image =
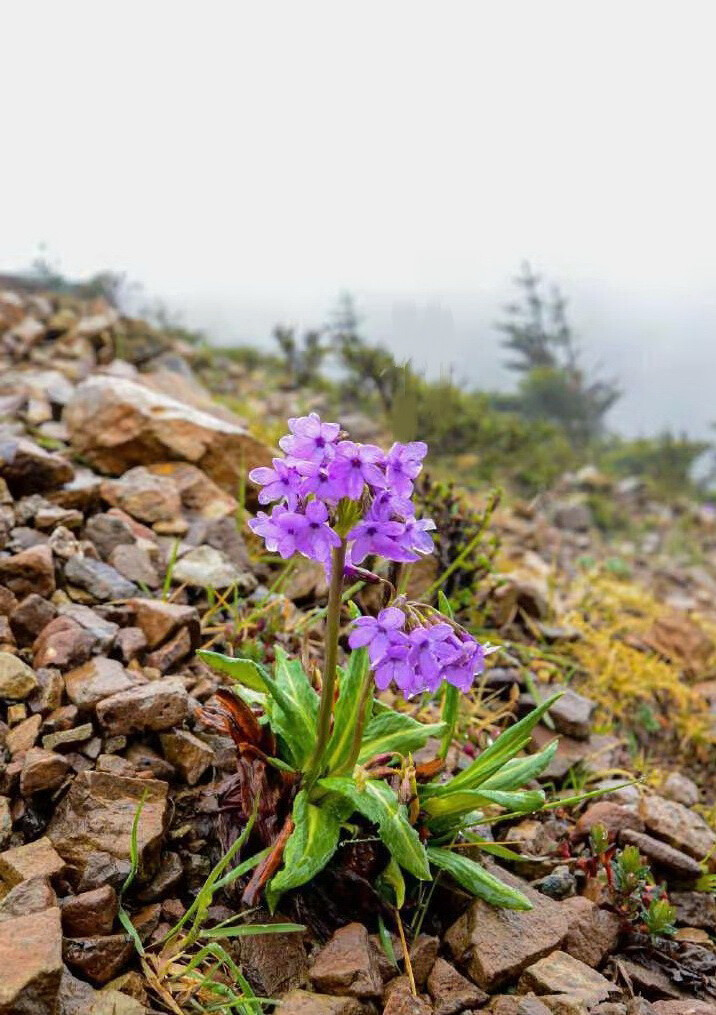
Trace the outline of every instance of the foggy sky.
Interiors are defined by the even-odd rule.
[[[708,2],[461,0],[439,5],[425,0],[277,0],[271,4],[212,0],[184,6],[162,0],[114,5],[72,0],[57,4],[35,0],[3,11],[0,269],[22,269],[43,241],[68,274],[84,275],[105,267],[120,269],[224,338],[265,339],[275,320],[322,320],[341,289],[355,291],[368,315],[368,330],[434,371],[451,361],[474,382],[491,386],[508,382],[490,328],[523,257],[565,288],[589,361],[603,360],[606,373],[619,374],[628,393],[609,421],[634,433],[666,426],[703,433],[712,419],[712,380],[716,368],[714,264],[713,8]]]

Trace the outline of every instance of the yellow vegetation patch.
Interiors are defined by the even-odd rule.
[[[570,598],[576,606],[564,617],[565,622],[579,630],[582,636],[580,640],[564,647],[563,653],[576,661],[584,675],[581,681],[584,691],[598,703],[598,723],[608,727],[634,727],[638,715],[634,708],[645,704],[665,731],[674,730],[682,747],[713,744],[712,720],[706,700],[684,681],[680,667],[628,643],[629,639],[638,640],[646,635],[655,620],[665,610],[660,603],[638,586],[591,573],[574,589]]]

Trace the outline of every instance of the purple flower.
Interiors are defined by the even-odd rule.
[[[406,636],[401,631],[405,622],[405,615],[398,607],[388,607],[380,612],[377,617],[368,616],[360,617],[354,621],[353,629],[349,637],[349,644],[352,649],[366,646],[372,663],[377,664],[383,657],[391,645],[402,644],[406,647],[406,654],[408,644]]]
[[[259,503],[265,504],[286,498],[289,507],[293,509],[297,503],[301,477],[294,466],[279,458],[273,458],[273,468],[261,467],[252,470],[249,474],[249,478],[255,483],[263,487],[258,496]]]
[[[301,553],[307,557],[318,561],[327,561],[330,557],[332,548],[340,545],[341,539],[328,523],[328,511],[324,503],[317,500],[307,502],[305,509],[305,515],[306,525],[296,533],[296,545]]]
[[[309,522],[305,515],[292,511],[285,507],[277,506],[272,512],[270,519],[261,521],[260,528],[256,523],[262,513],[261,511],[250,525],[253,530],[265,538],[267,549],[273,552],[278,552],[283,559],[287,559],[295,554],[300,548],[299,544],[303,537]]]
[[[418,553],[425,554],[432,553],[434,549],[434,544],[432,538],[428,533],[436,528],[434,521],[431,519],[417,519],[413,517],[408,517],[404,524],[404,532],[401,540],[401,544],[409,549]]]
[[[408,661],[409,644],[408,639],[404,636],[405,640],[391,643],[375,669],[374,676],[376,686],[381,690],[385,690],[392,682],[403,692],[406,697],[410,697],[420,689],[415,686],[415,673]]]
[[[414,480],[422,469],[422,461],[427,452],[427,445],[423,442],[413,442],[406,444],[394,443],[386,458],[386,474],[389,488],[400,496],[408,497],[412,492]]]
[[[464,692],[469,691],[473,684],[475,676],[482,672],[484,668],[485,650],[478,642],[465,632],[461,638],[454,637],[459,650],[454,658],[448,663],[443,671],[442,678]]]
[[[351,550],[351,563],[360,564],[368,555],[375,554],[390,560],[401,562],[412,562],[417,560],[418,556],[405,546],[403,540],[405,528],[404,523],[395,521],[383,521],[373,518],[367,518],[349,531],[347,539],[354,541]]]
[[[461,650],[454,645],[453,630],[447,623],[440,623],[426,628],[417,628],[410,632],[410,646],[409,661],[416,674],[415,683],[420,685],[423,690],[436,691],[443,678],[442,671],[445,666],[459,656]]]
[[[281,532],[277,523],[280,516],[286,509],[284,506],[277,506],[273,508],[270,517],[265,511],[259,511],[253,519],[249,520],[248,524],[250,529],[255,533],[263,538],[267,549],[271,552],[276,552],[278,548],[278,542],[281,535]]]
[[[288,423],[291,434],[281,438],[278,445],[289,455],[295,459],[313,461],[321,463],[330,460],[333,456],[340,431],[340,425],[336,423],[328,423],[322,422],[318,414],[313,412],[307,416],[288,419]]]
[[[330,477],[326,467],[312,461],[300,461],[296,463],[296,468],[302,479],[300,487],[302,496],[313,493],[319,500],[330,501],[337,501],[340,497],[336,484]]]
[[[388,489],[384,489],[375,493],[373,500],[367,513],[367,517],[380,519],[384,521],[391,520],[396,516],[407,518],[414,516],[414,506],[409,499],[398,496]]]
[[[329,476],[342,496],[358,501],[362,495],[365,484],[377,489],[382,489],[386,486],[385,475],[380,467],[384,458],[383,452],[377,446],[366,444],[359,444],[349,441],[342,441],[337,444],[336,456],[329,466]]]

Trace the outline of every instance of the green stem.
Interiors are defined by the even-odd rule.
[[[310,787],[320,775],[323,758],[329,740],[334,701],[343,586],[343,574],[347,547],[346,540],[342,539],[340,545],[333,550],[332,557],[331,574],[325,632],[325,660],[317,727],[317,736],[315,748],[306,771],[306,782]]]

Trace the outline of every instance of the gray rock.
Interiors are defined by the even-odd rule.
[[[138,588],[135,584],[122,576],[116,569],[101,561],[86,557],[74,556],[65,564],[65,577],[70,584],[82,589],[99,601],[111,601],[128,598],[137,594]]]

